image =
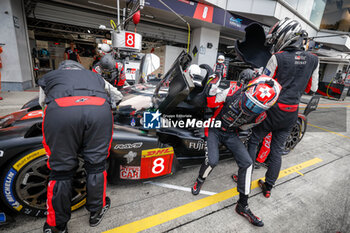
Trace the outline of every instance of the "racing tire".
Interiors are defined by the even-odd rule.
[[[27,151],[21,154],[11,161],[1,174],[0,181],[1,186],[0,197],[1,201],[8,207],[18,213],[22,213],[30,216],[43,217],[47,215],[46,207],[47,193],[47,186],[49,174],[49,170],[47,167],[47,156],[44,148],[36,148]],[[73,211],[83,206],[86,201],[86,174],[83,168],[83,160],[79,158],[79,166],[74,176],[72,184],[72,201],[71,210]]]
[[[283,155],[286,155],[290,153],[300,141],[302,137],[302,123],[298,120],[297,122],[292,129],[291,132],[286,141],[285,146],[283,153]]]

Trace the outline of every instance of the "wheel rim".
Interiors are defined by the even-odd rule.
[[[291,131],[291,132],[286,141],[285,147],[285,151],[289,151],[293,149],[297,144],[299,142],[300,134],[300,124],[296,124]]]
[[[33,208],[39,209],[46,210],[47,188],[48,179],[50,171],[47,167],[47,157],[43,156],[36,159],[31,162],[25,167],[19,171],[18,177],[15,184],[16,189],[15,191],[19,199],[27,205]],[[72,205],[80,201],[85,198],[86,194],[86,175],[85,171],[83,167],[83,161],[79,157],[79,166],[72,182]]]

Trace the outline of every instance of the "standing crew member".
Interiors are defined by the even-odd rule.
[[[111,113],[110,103],[121,101],[122,94],[115,88],[102,79],[99,75],[87,70],[78,62],[67,60],[61,63],[58,69],[44,75],[38,82],[40,89],[39,103],[43,107],[46,103],[43,122],[43,144],[48,156],[48,167],[50,171],[47,195],[47,220],[44,226],[44,233],[57,232],[67,232],[67,223],[71,216],[72,179],[79,162],[78,153],[84,160],[84,166],[87,173],[86,183],[87,193],[86,207],[90,214],[90,226],[97,226],[110,206],[110,200],[106,195],[106,160],[109,154],[112,138],[113,117]]]
[[[310,90],[314,92],[318,89],[318,76],[319,64],[317,56],[309,52],[302,50],[303,40],[307,33],[301,29],[301,25],[295,20],[286,18],[278,22],[272,27],[266,39],[267,44],[271,46],[273,55],[268,62],[264,72],[265,74],[270,76],[279,82],[282,87],[281,93],[276,105],[267,111],[267,117],[263,123],[254,128],[249,143],[248,149],[253,161],[255,161],[258,143],[270,132],[272,132],[272,139],[270,149],[270,162],[266,174],[266,182],[259,180],[259,186],[263,189],[263,194],[267,199],[271,194],[271,190],[277,179],[281,168],[281,156],[283,152],[285,142],[289,134],[291,129],[296,123],[298,116],[298,106],[301,96],[305,89],[308,93]]]
[[[221,77],[225,79],[226,77],[227,72],[227,68],[225,64],[224,65],[225,57],[223,55],[219,55],[218,58],[217,62],[214,66],[214,72],[218,73],[222,76]]]
[[[254,225],[260,227],[264,225],[262,221],[252,213],[248,206],[248,196],[250,192],[252,168],[253,162],[245,146],[238,136],[239,129],[245,130],[255,126],[265,119],[266,115],[265,111],[271,107],[277,101],[281,87],[276,81],[267,76],[262,76],[251,81],[248,89],[232,85],[227,89],[217,94],[216,93],[220,80],[217,76],[209,81],[211,85],[207,99],[207,106],[211,108],[218,107],[214,114],[213,118],[221,121],[221,128],[212,128],[206,129],[205,136],[206,136],[205,153],[206,158],[200,169],[198,177],[191,190],[193,195],[198,195],[205,180],[213,169],[217,164],[219,160],[219,143],[224,144],[233,154],[239,168],[238,173],[238,185],[237,189],[240,194],[236,209],[237,213],[245,217]]]
[[[66,48],[65,51],[64,56],[64,60],[71,60],[81,63],[81,60],[74,42],[70,42],[70,47]]]

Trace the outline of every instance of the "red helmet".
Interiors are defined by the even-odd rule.
[[[270,77],[265,75],[262,75],[257,78],[249,82],[248,88],[243,95],[242,100],[242,104],[243,108],[247,109],[254,113],[259,114],[267,110],[274,105],[278,98],[282,88],[280,84],[275,80]]]

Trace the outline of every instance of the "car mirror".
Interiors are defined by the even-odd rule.
[[[146,77],[150,74],[156,70],[160,67],[160,59],[157,55],[153,54],[146,54],[142,59],[141,61],[140,68],[138,76],[135,81],[135,83],[143,82],[147,82]]]

